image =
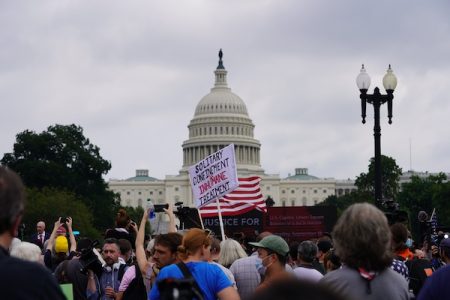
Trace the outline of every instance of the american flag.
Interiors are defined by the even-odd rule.
[[[242,178],[238,178],[239,185],[236,189],[219,200],[222,216],[233,216],[242,214],[255,209],[265,212],[267,211],[265,202],[262,195],[259,184],[262,178],[254,176],[255,177]],[[200,213],[202,217],[213,217],[218,215],[217,205],[216,201],[213,201],[199,208]]]
[[[438,237],[437,229],[438,225],[437,216],[434,208],[432,214],[432,215],[430,219],[431,231],[431,242],[433,243],[437,243]]]

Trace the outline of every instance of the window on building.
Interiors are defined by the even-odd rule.
[[[306,190],[303,190],[303,194],[307,193],[306,192]]]
[[[285,194],[287,192],[284,190],[282,190],[282,194]]]
[[[294,194],[295,192],[295,190],[291,190],[291,194]]]
[[[130,193],[131,192],[127,191],[127,195],[130,195]]]
[[[295,200],[291,200],[291,206],[295,206]]]
[[[142,203],[142,199],[138,199],[138,206],[142,207],[143,206]]]
[[[141,195],[141,192],[139,190],[138,195]]]
[[[268,191],[270,191],[270,186],[267,186],[266,189]]]
[[[325,189],[324,188],[323,193],[327,193],[327,190]]]
[[[285,207],[286,205],[286,201],[284,199],[282,202],[282,206]]]
[[[314,193],[317,193],[317,190],[314,190]]]
[[[314,200],[314,205],[317,205],[318,204],[318,200]]]
[[[153,191],[150,191],[150,195],[153,195]]]
[[[305,198],[302,199],[302,204],[303,206],[307,206],[307,199]]]
[[[174,188],[175,191],[179,191],[179,188],[177,187]]]
[[[159,191],[159,195],[162,195],[162,191]]]

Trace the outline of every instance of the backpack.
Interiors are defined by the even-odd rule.
[[[431,276],[434,270],[431,264],[428,260],[422,259],[415,259],[405,262],[409,270],[409,287],[416,296],[422,287],[429,276]]]
[[[120,283],[122,279],[125,272],[128,267],[126,264],[121,264],[119,265],[118,276],[118,280]]]
[[[123,300],[133,299],[140,300],[140,299],[145,300],[147,299],[147,294],[146,287],[144,283],[141,271],[137,263],[134,264],[135,268],[135,278],[132,280],[123,294]]]

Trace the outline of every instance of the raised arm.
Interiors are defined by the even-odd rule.
[[[53,247],[55,240],[57,230],[61,225],[61,218],[57,218],[59,219],[55,222],[53,230],[48,240],[46,249],[51,251]]]
[[[166,209],[164,208],[165,213],[168,215],[169,219],[169,223],[168,232],[171,233],[176,233],[177,231],[177,229],[175,223],[175,216],[173,210],[173,204],[171,203],[168,204],[168,209]]]
[[[144,211],[135,242],[136,252],[136,259],[139,266],[140,271],[144,273],[146,272],[147,262],[146,254],[145,253],[144,244],[145,228],[148,217],[148,210],[144,210]]]
[[[72,219],[71,217],[67,217],[67,226],[69,234],[70,244],[70,249],[69,253],[72,252],[76,251],[76,241],[75,237],[73,233],[72,224]]]

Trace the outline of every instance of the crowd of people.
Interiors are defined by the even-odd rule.
[[[138,225],[122,209],[117,213],[115,227],[106,231],[103,245],[98,245],[88,238],[76,239],[72,227],[73,220],[69,217],[56,220],[51,232],[47,232],[45,222],[39,221],[36,225],[36,233],[27,241],[21,241],[16,238],[25,208],[24,188],[20,178],[12,171],[0,166],[0,276],[0,285],[4,299],[65,299],[60,286],[69,284],[74,299],[163,299],[219,299],[223,300],[260,299],[450,299],[450,288],[447,282],[450,276],[450,239],[445,239],[431,246],[413,243],[407,227],[400,223],[389,225],[383,212],[371,204],[361,203],[352,205],[343,212],[331,233],[313,240],[295,241],[288,242],[280,236],[267,232],[260,233],[253,242],[244,243],[242,235],[220,241],[209,229],[192,228],[182,233],[177,232],[173,207],[169,205],[165,212],[169,218],[169,232],[151,237],[146,236],[145,229],[149,219],[149,211],[145,211]]]

